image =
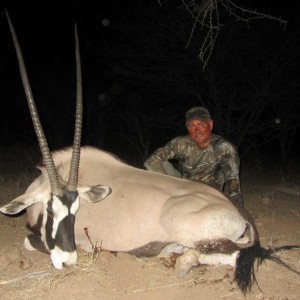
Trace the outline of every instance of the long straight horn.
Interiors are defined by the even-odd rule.
[[[58,195],[62,196],[62,189],[60,186],[58,176],[53,159],[46,140],[41,124],[38,114],[33,96],[29,82],[26,69],[21,50],[12,22],[7,11],[5,11],[8,22],[12,36],[18,60],[19,67],[24,89],[26,96],[32,120],[42,154],[44,163],[46,167],[48,174],[52,192],[54,195]]]
[[[81,141],[82,119],[83,106],[82,103],[82,84],[81,67],[80,54],[79,43],[76,23],[75,25],[75,44],[76,66],[76,82],[77,86],[76,103],[76,114],[75,129],[73,145],[72,157],[71,161],[69,177],[67,187],[68,191],[76,191],[77,189],[78,178],[79,166],[80,156],[81,144],[80,146]]]

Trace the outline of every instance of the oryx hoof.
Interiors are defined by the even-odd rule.
[[[178,279],[181,279],[185,277],[190,270],[191,270],[192,266],[191,267],[185,266],[184,267],[182,266],[178,267],[175,267],[175,274]]]
[[[191,249],[186,252],[177,259],[175,266],[175,274],[177,278],[184,278],[187,274],[192,268],[192,267],[197,265],[199,264],[199,260],[198,258],[199,256],[198,251]]]

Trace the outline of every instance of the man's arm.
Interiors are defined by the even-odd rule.
[[[225,179],[224,194],[230,198],[233,201],[237,203],[243,207],[244,203],[241,191],[239,173],[240,166],[240,162],[238,154],[236,150],[235,146],[228,142],[227,142],[222,146],[226,149],[222,164],[224,169]]]
[[[161,149],[163,148],[159,148],[152,154],[147,158],[144,164],[145,168],[148,170],[165,174],[167,174],[163,166],[163,158],[161,158]]]
[[[164,166],[164,162],[165,162],[175,157],[174,150],[176,146],[177,141],[177,137],[169,142],[164,146],[160,148],[159,148],[147,158],[144,164],[145,168],[148,170],[165,174],[168,174],[165,169]]]
[[[231,179],[226,181],[225,184],[224,191],[223,191],[226,196],[230,198],[233,202],[237,203],[241,206],[244,206],[244,203],[241,191],[240,185],[239,178],[234,178],[236,179]]]

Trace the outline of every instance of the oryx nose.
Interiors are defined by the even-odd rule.
[[[63,251],[57,247],[55,249],[51,251],[51,259],[53,264],[55,268],[60,269],[64,268],[65,267],[70,267],[76,264],[77,262],[77,251],[71,252],[67,252]]]
[[[63,268],[68,268],[72,266],[71,264],[64,262],[62,264]]]
[[[78,260],[74,261],[73,259],[70,259],[70,260],[62,262],[62,264],[61,262],[62,268],[69,268],[75,265],[76,265],[77,261]]]

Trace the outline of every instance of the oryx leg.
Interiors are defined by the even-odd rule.
[[[192,267],[198,265],[199,263],[199,258],[200,252],[197,250],[193,249],[189,249],[183,254],[179,257],[177,258],[175,266],[175,274],[177,278],[184,278],[189,271],[190,271]]]
[[[216,265],[218,264],[235,266],[237,257],[239,251],[236,251],[230,254],[219,253],[203,254],[199,250],[193,249],[189,249],[177,259],[175,266],[175,275],[179,278],[184,278],[191,269],[195,266],[201,264],[212,265]]]
[[[185,250],[183,254],[177,259],[175,266],[175,273],[178,278],[183,278],[190,271],[192,267],[199,264],[214,265],[218,265],[218,264],[235,266],[237,257],[239,253],[239,248],[236,244],[231,241],[227,240],[220,241],[212,241],[204,243],[197,243],[196,249],[189,249]]]

